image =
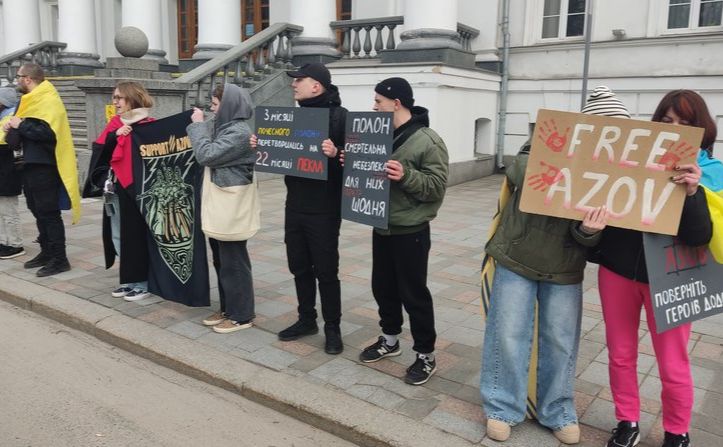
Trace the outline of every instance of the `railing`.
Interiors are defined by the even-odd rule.
[[[330,23],[330,27],[340,33],[340,51],[344,58],[368,58],[375,57],[382,50],[394,50],[396,47],[395,34],[395,28],[405,22],[403,16],[388,17],[354,20],[334,21]],[[374,44],[372,46],[372,29],[376,30]],[[387,35],[385,40],[382,33],[385,29]],[[362,29],[363,31],[363,45],[362,42]]]
[[[475,38],[480,35],[480,30],[464,24],[458,22],[457,27],[457,31],[460,36],[460,43],[463,49],[467,51],[471,51],[471,41]]]
[[[196,105],[202,105],[203,91],[203,85],[209,85],[208,91],[205,95],[206,99],[210,102],[213,87],[217,82],[232,83],[248,87],[259,81],[272,72],[274,68],[283,68],[292,67],[292,56],[291,39],[303,31],[303,27],[286,23],[276,23],[223,53],[176,79],[180,83],[196,84]]]
[[[331,29],[337,32],[339,40],[339,49],[344,58],[376,58],[381,50],[394,50],[396,46],[395,28],[404,23],[404,16],[392,16],[390,17],[337,21],[330,22]],[[466,51],[471,51],[471,41],[480,34],[480,30],[458,22],[457,29],[462,47]],[[386,39],[383,34],[386,34]]]
[[[35,63],[41,66],[52,74],[56,73],[58,66],[57,57],[59,52],[67,46],[66,43],[50,41],[44,41],[15,51],[0,57],[0,80],[4,79],[8,82],[12,83],[20,65],[30,62]]]

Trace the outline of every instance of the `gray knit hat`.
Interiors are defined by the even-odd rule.
[[[0,102],[4,107],[9,108],[16,106],[18,102],[17,93],[14,87],[0,87]]]
[[[607,86],[597,86],[592,92],[588,98],[585,105],[582,110],[582,113],[624,118],[630,118],[630,114],[625,106]]]

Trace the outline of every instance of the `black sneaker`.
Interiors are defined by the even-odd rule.
[[[4,247],[0,247],[0,259],[11,259],[25,254],[23,247],[2,246]]]
[[[607,447],[632,447],[637,445],[640,441],[640,431],[638,426],[633,427],[631,422],[627,421],[622,421],[618,423],[617,428],[612,430],[612,436],[607,443]]]
[[[71,267],[67,259],[62,259],[54,258],[50,260],[42,267],[36,272],[36,276],[43,277],[55,275],[64,272],[69,271]]]
[[[415,385],[421,385],[425,383],[429,380],[436,370],[436,360],[430,360],[425,354],[417,354],[417,358],[413,364],[408,369],[404,380],[406,384]]]
[[[397,356],[401,354],[399,340],[395,345],[391,346],[387,345],[384,337],[380,336],[377,342],[365,348],[360,354],[360,361],[367,363],[375,362],[387,357]]]
[[[325,340],[325,347],[324,349],[327,354],[333,355],[337,355],[343,352],[344,348],[340,331],[339,324],[335,325],[325,325],[324,331],[326,339]]]
[[[278,333],[278,338],[282,341],[291,341],[309,335],[317,334],[319,330],[316,321],[308,321],[300,320]]]
[[[51,256],[41,251],[40,253],[30,260],[24,263],[24,268],[27,269],[35,268],[44,266],[51,261]]]
[[[673,434],[666,431],[665,433],[664,442],[662,447],[688,447],[690,444],[690,439],[687,433],[680,435]]]

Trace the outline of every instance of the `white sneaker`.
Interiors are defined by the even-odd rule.
[[[141,300],[150,296],[150,292],[140,289],[135,288],[137,289],[134,289],[123,297],[124,299],[125,300],[130,302],[137,301]]]

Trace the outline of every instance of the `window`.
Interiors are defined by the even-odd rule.
[[[667,29],[695,29],[716,26],[721,26],[723,15],[723,0],[670,0],[668,8],[668,12]]]
[[[179,0],[178,5],[178,50],[180,59],[184,59],[191,58],[194,52],[195,45],[197,44],[198,27],[197,8],[197,0]]]
[[[558,38],[579,37],[584,35],[585,21],[585,0],[544,0],[544,5],[542,23],[542,39]]]
[[[257,33],[269,26],[269,0],[241,0],[242,24],[242,34],[243,40],[247,39]]]

